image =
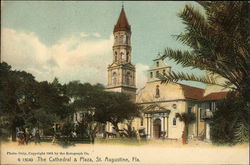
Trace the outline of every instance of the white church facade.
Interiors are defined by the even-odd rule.
[[[196,122],[189,126],[189,136],[197,136],[202,133],[202,131],[204,128],[204,121],[200,118],[199,109],[199,100],[203,97],[204,89],[189,86],[177,83],[162,83],[157,77],[158,74],[168,74],[168,72],[171,72],[171,67],[167,66],[161,58],[157,58],[153,60],[153,64],[148,71],[148,80],[144,87],[137,92],[136,99],[136,103],[143,106],[141,122],[135,121],[133,126],[137,129],[145,129],[146,134],[148,138],[160,138],[160,137],[173,139],[177,139],[181,138],[184,127],[183,121],[182,123],[176,118],[176,114],[186,112],[190,113],[192,112],[196,114]]]

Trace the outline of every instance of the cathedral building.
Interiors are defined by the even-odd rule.
[[[114,37],[113,52],[113,59],[112,64],[108,66],[108,84],[107,91],[121,92],[126,93],[132,96],[133,99],[135,99],[136,91],[136,71],[135,67],[131,62],[131,55],[132,50],[131,45],[131,26],[129,25],[123,6],[120,15],[116,24],[114,27],[113,33]]]
[[[136,103],[143,106],[142,115],[143,117],[141,123],[136,125],[136,121],[134,124],[139,130],[144,128],[148,138],[158,138],[162,137],[166,138],[175,139],[181,138],[184,127],[184,123],[179,121],[180,120],[176,118],[176,114],[186,112],[190,113],[192,112],[196,114],[197,121],[189,126],[189,136],[196,136],[201,133],[204,128],[200,128],[197,126],[201,126],[203,121],[199,120],[198,105],[198,101],[202,98],[204,93],[204,89],[189,86],[177,83],[161,83],[161,81],[158,77],[159,74],[167,74],[171,71],[171,67],[166,65],[162,59],[157,58],[153,60],[153,64],[148,71],[148,80],[144,87],[138,91],[136,99]]]
[[[143,107],[141,117],[134,120],[133,127],[137,130],[143,130],[146,135],[148,139],[156,139],[160,138],[171,139],[181,139],[184,128],[184,122],[180,121],[176,116],[177,113],[191,113],[191,112],[195,114],[195,121],[188,126],[188,137],[193,138],[210,139],[209,129],[210,131],[209,123],[209,119],[214,111],[216,110],[216,102],[223,99],[227,97],[227,91],[222,88],[218,88],[218,86],[208,86],[204,89],[173,82],[167,83],[161,83],[161,81],[158,77],[159,74],[167,74],[172,71],[170,66],[168,66],[159,56],[153,60],[153,64],[148,71],[148,80],[144,87],[137,92],[136,99],[136,103]]]
[[[136,91],[136,78],[135,76],[136,70],[135,66],[131,63],[131,27],[129,24],[123,6],[118,19],[113,31],[114,36],[113,53],[113,61],[108,67],[108,82],[107,91],[121,92],[130,94],[135,102],[143,107],[141,111],[141,117],[133,119],[132,127],[145,135],[149,139],[156,139],[160,138],[171,139],[181,139],[185,124],[176,118],[176,114],[185,112],[188,113],[194,112],[196,118],[195,122],[189,125],[188,135],[190,138],[195,137],[200,137],[205,136],[209,139],[209,126],[206,119],[211,117],[211,111],[216,110],[216,101],[223,99],[226,97],[227,92],[220,89],[211,87],[203,89],[178,83],[162,83],[158,76],[167,74],[171,72],[171,66],[169,66],[161,59],[159,54],[153,61],[153,64],[148,71],[148,80],[144,87],[138,91]],[[112,125],[108,123],[105,131],[112,132]]]

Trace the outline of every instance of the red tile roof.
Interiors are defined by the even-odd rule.
[[[126,31],[131,32],[131,29],[127,19],[126,16],[124,9],[123,7],[120,14],[120,15],[116,24],[114,28],[114,31],[112,32],[122,31]]]
[[[186,85],[183,84],[179,84],[182,88],[184,92],[184,96],[185,98],[190,99],[201,100],[203,97],[204,93],[204,89],[199,88]]]
[[[206,101],[211,100],[218,100],[225,99],[228,93],[229,92],[213,92],[215,93],[211,93],[203,97],[202,100]]]

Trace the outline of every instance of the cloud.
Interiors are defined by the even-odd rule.
[[[92,35],[96,37],[100,37],[102,36],[98,33],[93,33]]]
[[[102,36],[98,33],[97,32],[89,34],[82,32],[81,31],[80,36],[84,38],[84,37],[88,37],[92,36],[98,38]]]
[[[81,32],[80,35],[82,37],[87,37],[89,35],[83,32]]]
[[[98,33],[94,34],[90,34],[82,33],[77,36],[71,36],[63,38],[53,45],[47,46],[41,42],[37,36],[33,33],[24,32],[6,28],[2,28],[2,56],[3,60],[11,65],[15,69],[24,70],[33,74],[38,81],[52,81],[54,77],[58,77],[60,82],[65,83],[74,80],[79,80],[82,82],[98,83],[107,84],[107,67],[112,61],[112,52],[113,38],[111,34],[109,38],[103,39],[98,38],[86,39],[85,37],[94,35],[98,37],[102,36]],[[144,86],[147,80],[146,72],[149,68],[149,66],[140,63],[136,63],[136,77],[138,90]]]
[[[49,69],[49,65],[54,64],[52,65],[57,65],[52,56],[51,56],[47,47],[39,41],[38,37],[33,33],[18,32],[14,30],[10,29],[7,29],[3,28],[1,33],[2,35],[1,41],[2,45],[1,44],[3,62],[4,61],[6,61],[12,65],[21,68],[35,68],[40,71],[48,71]]]
[[[54,79],[54,77],[58,77],[61,82],[65,83],[74,80],[79,80],[83,82],[97,83],[102,83],[106,86],[107,78],[106,67],[112,62],[112,51],[113,37],[111,36],[105,39],[85,39],[85,37],[94,34],[88,34],[82,33],[78,36],[70,36],[62,39],[52,46],[47,46],[41,42],[37,36],[33,33],[18,31],[6,28],[2,28],[2,43],[1,47],[2,51],[2,59],[11,65],[14,69],[23,70],[32,73],[36,77],[38,81],[42,81],[46,80],[50,81]]]

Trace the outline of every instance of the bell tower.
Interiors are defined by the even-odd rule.
[[[113,60],[112,64],[108,66],[108,84],[107,91],[122,92],[129,94],[134,98],[135,98],[136,90],[136,83],[135,85],[136,79],[135,74],[136,72],[135,67],[131,62],[131,27],[128,22],[124,9],[124,7],[122,7],[120,14],[120,15],[116,24],[114,27],[113,33],[114,37],[113,52]]]

